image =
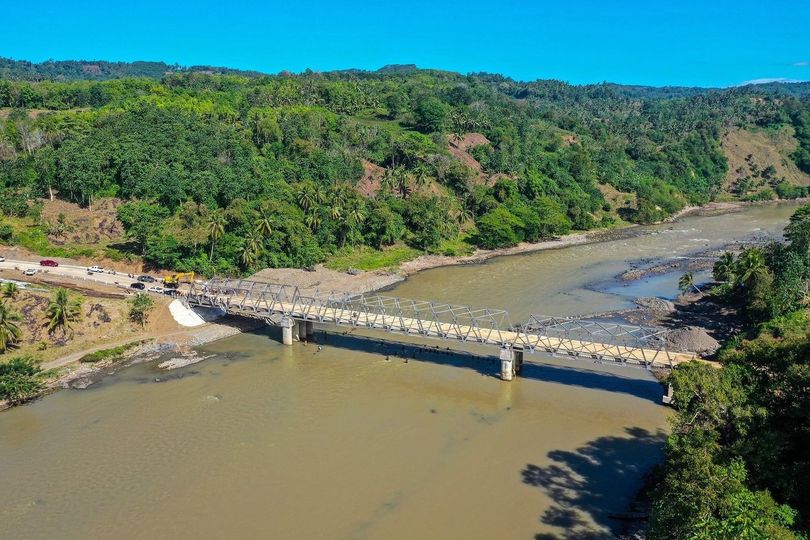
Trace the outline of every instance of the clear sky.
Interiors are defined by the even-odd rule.
[[[353,68],[373,69],[396,62],[469,73],[480,71],[500,73],[522,80],[553,78],[575,83],[610,81],[629,84],[727,86],[760,79],[810,80],[810,0],[602,0],[567,0],[365,1],[350,0],[270,1],[217,0],[175,1],[0,0],[0,56],[37,61],[51,59],[158,60],[186,65],[207,64],[270,72]]]

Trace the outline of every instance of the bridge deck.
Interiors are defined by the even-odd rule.
[[[294,319],[380,330],[391,332],[521,349],[531,352],[543,351],[646,366],[657,366],[670,368],[677,363],[694,359],[695,355],[691,353],[670,352],[657,344],[623,342],[617,338],[594,332],[591,336],[553,335],[553,331],[543,332],[529,325],[525,331],[508,325],[508,314],[501,310],[480,309],[379,296],[321,294],[303,295],[294,287],[237,280],[213,280],[204,285],[193,284],[187,298],[190,306],[219,307],[229,313],[268,320],[279,316]]]

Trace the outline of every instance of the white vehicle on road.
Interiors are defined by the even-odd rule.
[[[163,294],[164,292],[164,288],[160,286],[153,286],[148,288],[148,291],[151,292],[159,294]]]
[[[33,276],[37,273],[37,269],[33,268],[29,268],[24,271],[24,275],[29,276]]]
[[[104,269],[98,265],[94,265],[87,268],[88,272],[99,273],[103,273]]]

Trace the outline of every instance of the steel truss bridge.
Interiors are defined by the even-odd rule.
[[[375,329],[394,333],[497,346],[502,348],[533,353],[537,351],[635,366],[671,368],[678,363],[695,359],[695,353],[671,352],[665,348],[665,330],[582,318],[552,317],[533,315],[523,324],[513,325],[506,310],[478,308],[370,294],[304,292],[294,286],[240,280],[216,278],[204,283],[192,283],[186,299],[191,307],[219,308],[230,314],[261,319],[271,324],[280,324],[282,320],[315,322],[355,328]]]

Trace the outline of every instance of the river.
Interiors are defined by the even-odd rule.
[[[534,354],[521,377],[508,384],[497,378],[496,350],[472,347],[470,356],[433,353],[367,341],[360,336],[318,335],[326,344],[282,346],[275,329],[228,338],[199,349],[205,361],[167,374],[150,361],[122,369],[86,390],[66,390],[0,414],[0,538],[229,538],[242,537],[367,539],[456,538],[609,538],[614,523],[607,514],[624,510],[646,471],[661,458],[668,411],[659,405],[662,389],[646,371]],[[794,208],[767,206],[711,217],[687,217],[675,223],[635,229],[628,238],[492,260],[484,264],[433,269],[411,277],[387,294],[509,310],[514,323],[533,313],[567,315],[629,307],[632,298],[619,286],[598,289],[638,259],[676,257],[758,233],[778,235]],[[673,295],[677,275],[645,281],[644,294]]]

